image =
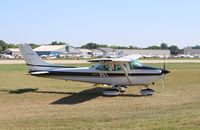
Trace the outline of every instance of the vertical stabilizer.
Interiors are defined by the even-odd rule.
[[[22,53],[23,56],[25,61],[28,66],[30,71],[35,71],[44,70],[48,70],[52,68],[51,66],[53,66],[53,64],[48,63],[42,60],[32,49],[28,44],[20,44],[19,46],[18,44],[21,53]]]

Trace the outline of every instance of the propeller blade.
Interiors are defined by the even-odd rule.
[[[165,66],[166,61],[165,63],[165,56],[164,58],[164,63],[163,68],[165,71],[166,68],[166,64]]]
[[[165,89],[165,77],[163,73],[162,75],[162,89],[163,93]]]

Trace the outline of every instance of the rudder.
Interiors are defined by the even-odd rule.
[[[30,71],[46,70],[50,69],[48,68],[50,67],[46,67],[45,69],[45,66],[50,66],[54,65],[49,63],[48,63],[42,60],[33,50],[29,45],[25,43],[26,44],[19,44],[18,46],[20,50],[20,51],[22,54],[26,63],[27,64]],[[44,66],[44,67],[42,68],[38,66]]]

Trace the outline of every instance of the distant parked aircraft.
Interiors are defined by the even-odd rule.
[[[4,59],[14,59],[14,57],[10,55],[5,54],[1,54],[0,57]]]

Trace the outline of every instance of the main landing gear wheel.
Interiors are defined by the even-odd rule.
[[[111,88],[112,89],[108,89],[103,91],[103,95],[108,96],[116,96],[120,94],[120,93],[119,89]]]
[[[103,91],[103,95],[108,96],[116,96],[120,94],[120,93],[124,93],[126,91],[127,87],[128,86],[120,86],[116,85],[114,86],[110,89],[108,89]]]
[[[142,89],[140,92],[142,96],[152,96],[155,91],[154,90],[149,88],[144,88],[146,89]]]

